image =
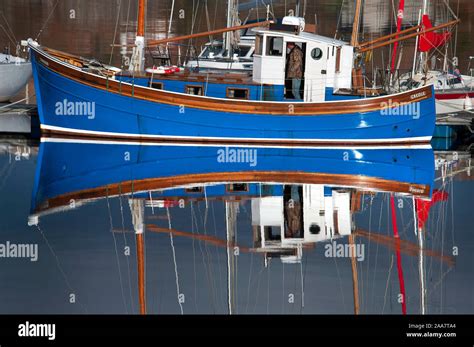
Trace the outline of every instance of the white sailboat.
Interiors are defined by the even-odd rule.
[[[25,86],[32,76],[32,70],[31,63],[22,58],[6,54],[0,54],[0,102],[5,102],[10,100]]]
[[[255,35],[251,29],[248,29],[243,32],[229,32],[225,33],[222,40],[212,40],[206,44],[197,58],[189,60],[186,65],[189,68],[195,68],[216,70],[251,71],[253,68],[253,56],[255,49]],[[231,27],[242,24],[238,17],[238,11],[233,0],[228,0],[227,17],[227,27]]]
[[[402,90],[407,90],[424,85],[433,84],[436,95],[436,110],[437,114],[448,114],[469,111],[473,111],[474,95],[474,77],[461,74],[457,67],[458,64],[457,57],[454,57],[451,64],[448,63],[447,49],[444,58],[443,69],[428,68],[428,57],[429,51],[438,47],[438,43],[426,39],[426,44],[431,45],[428,52],[418,51],[418,47],[416,47],[413,71],[400,76],[398,87]],[[430,26],[428,11],[429,0],[424,0],[420,18],[420,23],[426,28],[426,20]],[[450,11],[455,18],[457,16],[451,11]],[[449,65],[453,66],[450,72]],[[438,36],[443,34],[434,34]],[[470,57],[471,61],[474,57]]]

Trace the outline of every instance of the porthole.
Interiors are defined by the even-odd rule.
[[[312,49],[311,53],[311,57],[315,60],[319,60],[321,59],[323,55],[323,51],[319,48],[316,48]]]

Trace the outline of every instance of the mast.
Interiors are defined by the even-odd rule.
[[[420,62],[420,70],[423,72],[427,72],[427,67],[428,53],[420,52],[420,58],[419,56]],[[428,0],[423,0],[422,17],[423,19],[423,16],[428,14]]]
[[[401,30],[402,24],[404,16],[404,14],[405,0],[400,0],[399,3],[399,7],[397,15],[397,35]],[[393,76],[393,72],[394,74],[397,58],[398,41],[394,43],[394,45],[392,55],[391,68],[391,72]],[[398,35],[395,37],[398,38]]]
[[[421,228],[418,230],[419,252],[419,266],[420,288],[420,304],[421,312],[419,312],[423,315],[426,314],[426,287],[425,282],[426,282],[425,278],[424,255],[424,232]]]
[[[358,279],[357,265],[357,261],[355,257],[355,236],[356,235],[353,234],[349,235],[349,243],[352,249],[351,256],[351,265],[352,273],[353,287],[354,309],[354,314],[358,315],[360,311],[359,300]]]
[[[135,42],[135,46],[133,49],[129,70],[135,72],[142,71],[144,70],[145,56],[145,22],[146,4],[146,0],[138,0],[138,11],[137,28],[137,32]]]
[[[397,266],[399,281],[400,292],[402,301],[401,303],[402,309],[402,313],[406,316],[406,296],[404,280],[402,265],[401,252],[401,246],[397,223],[396,215],[395,202],[393,192],[390,198],[391,210],[391,214],[393,231],[397,244],[396,250],[397,260]]]
[[[235,313],[236,298],[235,297],[235,279],[236,259],[233,252],[234,252],[235,239],[236,223],[238,207],[238,202],[227,201],[225,202],[226,212],[226,225],[227,247],[227,255],[228,277],[228,311],[230,315]]]
[[[136,241],[138,282],[138,293],[140,314],[146,314],[146,307],[145,284],[145,273],[144,250],[144,239],[143,235],[144,231],[144,205],[142,200],[136,199],[130,199],[129,204],[132,216],[132,221],[136,237]]]
[[[225,33],[224,38],[224,46],[227,53],[226,52],[227,57],[232,57],[232,41],[231,43],[232,37],[232,31],[231,33],[230,31]],[[227,12],[227,28],[229,28],[233,26],[233,0],[228,0],[227,3],[228,3]]]
[[[354,20],[351,41],[351,46],[357,47],[359,43],[359,36],[358,38],[359,33],[361,12],[362,4],[362,0],[356,0],[356,4]],[[356,66],[360,60],[361,56],[357,53],[354,57],[352,73],[352,89],[357,90],[363,87],[363,82],[362,69]]]
[[[362,4],[362,0],[356,0],[356,4],[354,21],[353,26],[351,41],[351,45],[355,48],[358,44],[358,37],[360,25],[360,20]]]

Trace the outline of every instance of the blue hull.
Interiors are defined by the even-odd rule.
[[[110,92],[73,80],[54,71],[38,61],[36,55],[32,54],[33,69],[41,124],[43,130],[81,135],[113,137],[126,136],[161,140],[222,141],[232,140],[244,142],[248,141],[289,142],[297,140],[315,143],[340,143],[344,144],[361,143],[392,143],[429,142],[433,133],[435,124],[435,105],[433,97],[413,104],[420,108],[418,116],[408,115],[397,115],[384,114],[381,110],[359,113],[304,115],[281,115],[226,112],[209,110],[155,102]],[[76,104],[85,102],[93,105],[94,113],[66,115],[58,113],[58,104]]]
[[[320,183],[333,186],[349,186],[386,191],[399,191],[401,184],[424,186],[428,187],[424,193],[417,192],[422,196],[430,196],[434,177],[434,155],[432,149],[390,149],[380,150],[318,149],[246,148],[255,151],[256,159],[253,163],[245,162],[219,162],[219,151],[226,149],[220,147],[135,145],[91,143],[72,143],[42,142],[40,147],[32,203],[32,211],[47,209],[44,202],[56,197],[129,182],[140,182],[152,179],[169,178],[171,183],[164,189],[157,189],[158,193],[168,189],[176,190],[181,187],[172,179],[187,176],[192,177],[186,182],[187,186],[197,183],[221,183],[222,175],[214,182],[212,174],[225,174],[225,182],[242,182],[235,175],[269,172],[264,178],[250,183],[288,183],[311,183],[312,176],[329,175]],[[370,179],[383,180],[395,184],[388,186],[371,186]],[[351,181],[340,183],[336,180],[331,180],[331,175],[342,175],[351,177]],[[192,181],[199,174],[211,174],[206,181]],[[298,182],[293,182],[291,177],[286,178],[285,173],[297,178]],[[141,194],[140,189],[136,187],[131,194]],[[406,193],[410,194],[409,187]]]

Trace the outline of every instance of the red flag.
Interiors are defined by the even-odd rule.
[[[442,191],[434,190],[431,201],[421,200],[423,199],[416,198],[415,202],[416,204],[416,209],[418,221],[418,229],[422,229],[425,223],[428,218],[431,207],[437,202],[442,201],[446,201],[448,198],[448,193]]]
[[[419,46],[418,48],[420,52],[427,52],[434,48],[444,45],[451,36],[451,33],[445,32],[440,34],[432,31],[421,35],[419,42]],[[429,29],[433,27],[428,15],[423,15],[422,20],[422,26],[423,30]]]

